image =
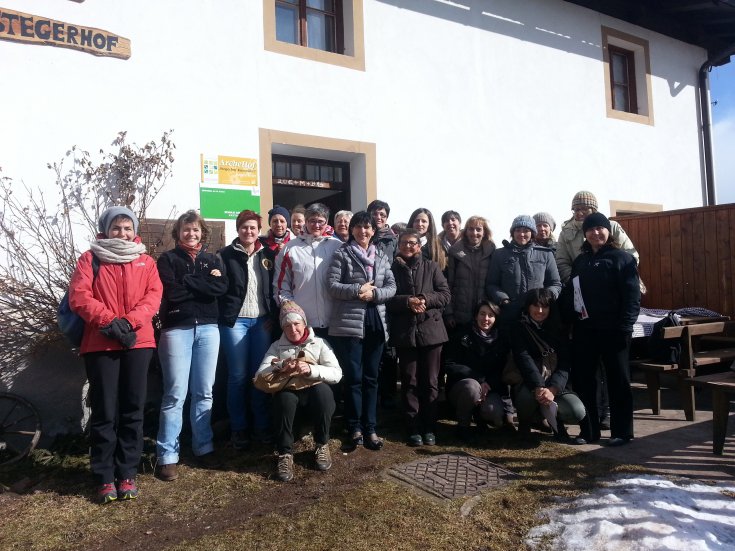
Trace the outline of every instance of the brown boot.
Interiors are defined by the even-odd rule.
[[[179,476],[177,470],[177,464],[167,464],[165,465],[160,465],[158,471],[157,476],[160,480],[165,481],[172,481],[176,480]]]

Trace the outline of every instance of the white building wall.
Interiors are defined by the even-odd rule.
[[[0,164],[5,174],[34,185],[53,180],[45,164],[56,160],[73,144],[93,151],[108,144],[119,130],[128,130],[130,140],[140,143],[172,127],[177,150],[174,178],[153,208],[153,216],[166,216],[174,203],[179,211],[198,206],[199,154],[205,152],[258,158],[258,128],[376,143],[378,196],[392,204],[391,221],[405,220],[418,205],[430,208],[437,217],[446,209],[488,216],[497,237],[504,237],[515,214],[548,210],[560,221],[568,216],[571,196],[582,188],[595,192],[605,213],[611,200],[663,204],[666,210],[702,205],[696,76],[706,53],[701,49],[558,0],[458,0],[454,5],[436,0],[364,0],[366,67],[364,72],[264,51],[261,0],[112,1],[4,0],[3,7],[108,30],[132,40],[132,57],[128,60],[101,58],[70,50],[0,41],[2,128],[0,135]],[[602,24],[650,41],[654,122],[651,126],[606,117],[601,42]]]

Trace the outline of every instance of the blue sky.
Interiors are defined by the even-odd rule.
[[[710,89],[712,102],[717,104],[712,106],[713,120],[713,137],[715,149],[715,169],[717,188],[717,204],[735,203],[735,55],[730,63],[714,69],[710,74]]]

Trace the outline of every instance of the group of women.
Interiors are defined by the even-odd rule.
[[[80,258],[70,286],[70,305],[87,322],[81,350],[91,385],[91,464],[101,502],[137,498],[135,477],[142,446],[142,425],[147,369],[155,343],[150,320],[159,311],[162,325],[159,347],[164,386],[157,441],[158,477],[169,482],[178,478],[183,407],[189,394],[193,453],[202,467],[217,467],[211,426],[212,392],[219,349],[223,351],[228,371],[227,403],[234,449],[246,449],[252,440],[275,443],[278,454],[276,477],[284,482],[293,478],[293,421],[303,409],[314,423],[316,469],[327,470],[332,465],[328,444],[331,418],[337,402],[343,400],[348,436],[345,448],[379,450],[385,445],[377,432],[378,373],[388,345],[396,348],[408,445],[435,445],[440,369],[446,368],[446,393],[455,410],[460,438],[470,437],[471,422],[513,428],[514,407],[523,433],[546,420],[559,439],[573,444],[600,440],[598,417],[585,414],[595,408],[595,378],[585,366],[605,364],[614,405],[610,446],[626,443],[634,436],[627,354],[639,301],[636,264],[631,255],[614,247],[608,219],[595,211],[584,222],[584,250],[574,261],[571,281],[557,301],[561,287],[552,249],[535,243],[537,229],[530,216],[517,216],[502,249],[497,251],[486,219],[474,215],[460,232],[460,214],[449,210],[442,218],[443,233],[438,233],[430,210],[416,209],[397,239],[388,225],[389,206],[376,200],[365,211],[336,213],[333,229],[327,225],[328,209],[319,203],[294,214],[277,205],[269,213],[269,232],[261,237],[261,216],[246,209],[236,219],[237,237],[216,255],[205,250],[209,229],[199,214],[191,210],[179,217],[172,232],[176,247],[162,254],[156,265],[137,237],[137,217],[125,207],[110,207],[100,218],[98,237]],[[313,329],[308,321],[314,315],[282,290],[284,274],[312,277],[315,287],[330,303],[328,317]],[[580,422],[580,436],[571,439],[564,426]],[[565,313],[573,335],[572,341],[559,313]],[[293,264],[299,259],[313,265],[306,271]],[[300,289],[313,289],[300,280]]]

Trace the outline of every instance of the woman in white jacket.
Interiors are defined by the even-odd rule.
[[[317,470],[326,471],[332,464],[329,446],[331,419],[335,409],[334,395],[329,385],[340,381],[342,373],[334,352],[324,340],[316,336],[307,323],[303,310],[293,301],[281,304],[280,324],[284,334],[270,346],[255,376],[256,387],[259,379],[285,378],[289,381],[284,388],[274,393],[272,402],[276,444],[278,455],[276,478],[285,482],[293,479],[293,425],[297,410],[306,408],[314,426],[314,439],[316,444],[315,463]]]

